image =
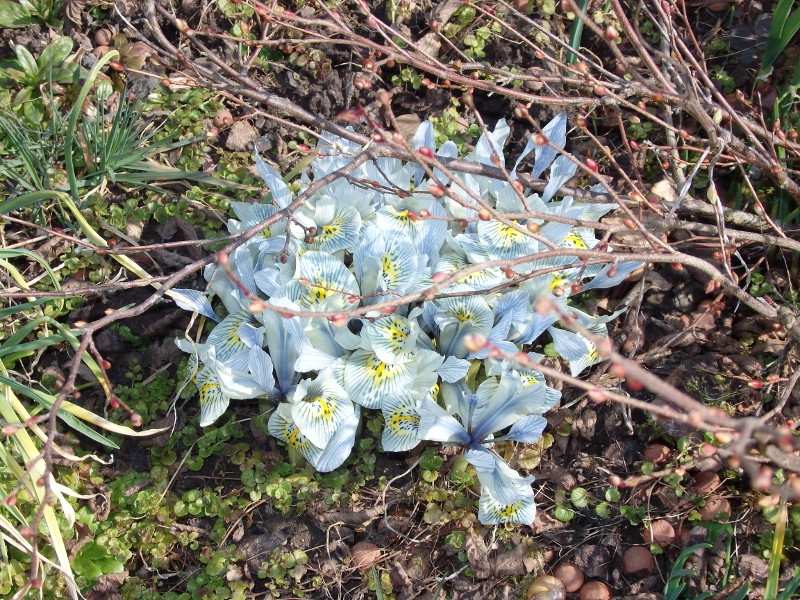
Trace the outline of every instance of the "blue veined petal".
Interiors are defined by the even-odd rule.
[[[583,357],[587,354],[589,343],[585,338],[575,333],[552,327],[548,329],[553,340],[555,349],[562,358],[569,361],[576,361]]]
[[[574,377],[578,375],[587,368],[604,360],[597,352],[596,348],[590,342],[589,346],[584,355],[576,360],[569,361],[571,374]]]
[[[274,169],[263,161],[257,152],[255,152],[255,160],[258,172],[261,177],[271,192],[273,201],[281,208],[284,208],[290,204],[292,196],[291,192],[288,187],[282,180],[279,173]]]
[[[457,281],[458,284],[465,285],[477,291],[489,289],[506,281],[504,274],[497,268],[490,268],[471,273],[464,276]],[[464,253],[455,251],[451,251],[441,256],[436,266],[436,271],[446,273],[451,273],[459,271],[472,265]]]
[[[278,388],[281,394],[287,394],[294,383],[296,375],[295,368],[300,343],[303,338],[301,321],[300,317],[285,318],[272,311],[264,311],[258,314],[258,318],[264,325],[266,344],[273,363],[278,384]],[[270,299],[275,305],[297,309],[298,306],[285,299]]]
[[[240,340],[250,349],[263,347],[264,331],[264,327],[255,327],[249,322],[243,322],[237,330],[237,334]]]
[[[448,356],[437,371],[438,375],[441,377],[443,381],[451,383],[458,381],[466,377],[471,364],[468,360],[460,359],[453,356]]]
[[[394,364],[411,360],[411,354],[415,350],[418,331],[407,319],[398,315],[391,315],[377,319],[373,322],[367,321],[363,327],[362,335],[368,339],[372,350],[379,359],[385,363]]]
[[[429,345],[431,339],[426,336],[420,336],[419,341],[424,343],[427,342],[424,346],[419,346],[415,354],[415,360],[417,367],[417,372],[413,386],[409,391],[414,391],[420,394],[430,394],[432,389],[436,387],[439,376],[438,371],[446,358],[434,350]]]
[[[385,422],[382,438],[382,446],[385,451],[392,452],[400,452],[410,450],[419,444],[418,429],[421,415],[416,411],[419,400],[419,395],[411,392],[403,392],[389,397],[382,404],[381,408]]]
[[[399,293],[405,293],[419,281],[421,268],[420,257],[412,242],[397,232],[386,232],[385,237],[385,244],[382,252],[377,257],[379,261],[378,286],[381,291],[395,291]]]
[[[538,248],[537,240],[495,219],[487,221],[480,221],[477,227],[478,237],[482,248],[490,258],[500,260],[518,258],[524,256],[535,254]],[[511,220],[523,229],[525,226]]]
[[[306,372],[310,370],[321,370],[332,365],[336,360],[348,354],[348,349],[343,347],[340,341],[353,341],[340,335],[339,329],[327,319],[308,319],[302,334],[302,341],[299,348],[298,357],[295,367],[299,372]],[[356,343],[356,347],[360,344]]]
[[[361,216],[355,208],[342,203],[331,197],[326,196],[317,201],[315,213],[311,218],[318,231],[308,249],[331,253],[341,250],[352,250],[358,245],[361,226]]]
[[[542,131],[549,141],[559,148],[563,149],[566,143],[566,113],[561,113],[555,117],[544,127]],[[537,146],[535,152],[534,166],[532,173],[533,177],[538,178],[544,171],[551,164],[558,154],[558,151],[548,145],[544,146]]]
[[[477,295],[445,298],[436,302],[439,311],[435,317],[436,322],[440,328],[452,323],[465,323],[470,322],[480,331],[488,334],[493,324],[494,316],[485,299]],[[462,291],[453,286],[453,291]]]
[[[531,320],[526,324],[525,328],[514,341],[519,344],[529,344],[536,340],[545,330],[558,320],[557,316],[553,315],[543,316],[536,312],[531,314]]]
[[[467,449],[464,453],[464,458],[475,467],[477,471],[493,471],[496,467],[496,461],[494,455],[483,447],[478,445],[477,447]]]
[[[607,288],[615,286],[623,280],[632,272],[641,266],[644,263],[627,261],[615,265],[610,264],[594,277],[592,280],[582,287],[581,291],[600,288]],[[612,277],[608,275],[612,268],[616,268],[616,274]]]
[[[252,377],[257,384],[267,392],[271,392],[275,386],[275,382],[273,374],[273,364],[269,355],[260,347],[252,347],[249,352],[248,366]]]
[[[314,251],[308,251],[298,258],[298,266],[296,276],[287,286],[287,297],[307,309],[317,308],[329,310],[343,310],[353,306],[348,303],[347,298],[351,296],[359,296],[358,286],[354,277],[341,260],[330,254]],[[302,285],[298,282],[301,278],[308,280],[309,285]]]
[[[313,445],[307,437],[302,434],[296,424],[293,422],[291,414],[291,405],[282,402],[272,414],[268,422],[268,430],[271,435],[277,439],[294,448],[307,460],[313,464],[319,459],[323,450]]]
[[[512,440],[528,444],[534,444],[541,439],[544,429],[547,425],[547,421],[544,417],[537,415],[529,415],[521,418],[512,425],[508,433],[497,440]]]
[[[196,378],[196,383],[199,393],[199,400],[201,409],[200,418],[200,427],[206,427],[214,423],[226,410],[229,404],[229,398],[223,394],[219,382],[215,373],[206,366],[198,372]]]
[[[238,331],[242,323],[254,322],[254,317],[249,311],[241,310],[229,315],[212,330],[207,339],[206,346],[214,348],[216,360],[240,370],[246,369],[247,355],[248,346],[239,338]]]
[[[470,436],[462,424],[429,397],[425,396],[420,403],[417,410],[420,416],[418,435],[420,439],[466,445],[470,443]]]
[[[360,418],[360,408],[356,406],[354,412],[345,418],[319,456],[313,460],[309,460],[316,470],[320,472],[329,472],[339,467],[349,456],[355,443],[355,438]]]
[[[417,366],[414,360],[405,363],[389,364],[382,361],[373,353],[363,350],[358,350],[346,359],[345,374],[345,388],[352,401],[366,408],[379,408],[383,400],[401,392],[409,390],[413,384],[417,373]]]
[[[421,266],[431,266],[435,265],[439,258],[440,251],[445,242],[448,233],[447,222],[440,219],[424,219],[424,222],[420,237],[416,241],[416,246],[419,254],[426,258],[421,262]],[[441,217],[445,216],[445,212],[438,202],[429,205],[428,210],[431,215]]]
[[[528,483],[517,475],[518,479],[507,477],[506,482],[499,485],[507,485],[514,486],[518,493],[518,500],[508,503],[499,500],[497,491],[498,487],[494,475],[501,470],[497,468],[494,472],[476,471],[482,486],[478,517],[481,523],[488,525],[494,525],[511,522],[527,525],[531,525],[535,519],[536,509],[533,491]]]
[[[493,309],[496,317],[503,317],[508,314],[512,326],[520,328],[523,327],[529,316],[530,310],[530,304],[528,296],[526,292],[522,290],[514,290],[504,294],[494,302]]]
[[[490,435],[502,430],[515,422],[520,418],[529,414],[538,412],[538,408],[545,399],[544,385],[540,390],[525,389],[518,373],[509,370],[499,381],[493,378],[487,378],[478,388],[476,394],[485,402],[473,417],[471,437],[476,440],[488,439]]]
[[[259,271],[254,274],[254,280],[259,290],[270,297],[275,297],[280,295],[281,289],[286,283],[284,274],[277,267],[268,267]]]
[[[292,418],[300,430],[314,445],[323,448],[327,445],[336,430],[345,419],[353,413],[353,406],[346,393],[333,379],[329,372],[322,372],[314,381],[302,380],[298,385],[292,399]]]
[[[561,155],[556,159],[551,169],[550,177],[546,186],[542,193],[542,200],[547,203],[557,192],[559,188],[572,178],[577,170],[577,166],[569,157]]]
[[[584,250],[593,248],[597,245],[597,241],[594,236],[594,230],[583,227],[572,227],[561,244],[566,247],[580,249]]]
[[[468,160],[485,164],[493,164],[490,157],[494,151],[503,159],[503,148],[510,131],[510,129],[505,119],[500,119],[497,123],[493,132],[484,132],[481,136],[476,144],[474,151],[468,156]]]
[[[172,298],[179,307],[188,311],[196,312],[213,320],[219,322],[220,318],[216,315],[206,294],[202,291],[191,289],[173,289],[167,292],[167,295]]]
[[[247,399],[254,398],[273,391],[273,387],[263,388],[248,371],[252,350],[248,350],[243,353],[244,363],[242,367],[233,366],[229,363],[224,363],[216,359],[215,347],[208,347],[207,365],[215,374],[223,394],[229,398],[236,399]]]
[[[492,499],[502,505],[508,506],[513,505],[522,500],[527,496],[533,497],[532,488],[525,482],[530,480],[521,478],[517,472],[512,469],[497,455],[486,452],[494,461],[494,468],[488,469],[475,469],[481,484],[482,492],[487,492]]]
[[[529,155],[532,151],[538,147],[534,140],[534,136],[535,135],[531,134],[528,139],[524,148],[522,152],[517,159],[511,172],[511,178],[516,180],[516,173],[519,165],[525,157]],[[539,176],[534,174],[534,178]],[[542,171],[545,170],[543,166]]]

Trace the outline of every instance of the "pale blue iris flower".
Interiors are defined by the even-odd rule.
[[[615,285],[639,265],[629,262],[589,265],[573,256],[539,259],[534,255],[551,247],[584,250],[597,247],[596,231],[544,219],[516,218],[511,226],[496,219],[476,220],[475,195],[502,214],[527,211],[594,222],[614,207],[609,204],[582,204],[557,192],[576,172],[574,163],[549,146],[537,146],[532,138],[510,172],[514,180],[526,155],[533,153],[532,175],[549,177],[543,192],[521,197],[513,184],[467,173],[459,176],[466,190],[435,170],[433,183],[421,166],[390,158],[371,159],[314,194],[288,218],[282,218],[229,254],[229,271],[213,264],[204,270],[208,290],[175,289],[167,293],[177,304],[214,324],[203,343],[179,339],[178,346],[190,354],[190,369],[200,396],[200,426],[208,426],[224,415],[232,401],[258,398],[275,404],[268,421],[268,432],[323,472],[340,467],[351,453],[363,409],[381,410],[384,421],[381,444],[386,452],[408,451],[425,439],[462,447],[481,484],[478,515],[482,523],[531,523],[536,515],[532,480],[511,469],[492,449],[497,442],[537,443],[547,422],[541,414],[557,404],[561,394],[546,385],[541,373],[498,357],[516,354],[547,331],[575,375],[601,359],[592,343],[578,332],[555,326],[560,314],[577,314],[578,321],[595,335],[605,336],[608,317],[592,317],[576,311],[567,301],[575,292]],[[238,234],[287,208],[295,196],[276,170],[256,155],[256,166],[269,193],[261,203],[235,202],[228,230]],[[503,264],[465,275],[435,298],[388,312],[372,308],[356,317],[327,319],[302,316],[308,310],[342,314],[428,289],[437,273],[451,273],[492,260],[514,262],[511,286]],[[299,191],[351,162],[362,150],[358,145],[324,132],[314,158],[300,176]],[[511,131],[503,120],[480,138],[467,160],[494,166]],[[415,148],[427,147],[441,158],[457,158],[457,146],[451,141],[436,149],[433,125],[425,121],[411,140]],[[544,127],[544,134],[560,149],[566,144],[566,117],[560,114]],[[472,392],[465,383],[475,361],[484,361],[487,378]],[[254,297],[267,301],[279,311],[250,312]],[[465,347],[465,339],[478,333],[490,342],[482,348]],[[457,200],[433,192],[432,183],[447,187]],[[544,314],[538,303],[545,298],[560,310]],[[542,268],[552,272],[531,276]]]

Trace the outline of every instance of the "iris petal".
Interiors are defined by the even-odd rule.
[[[294,394],[291,411],[294,422],[305,436],[316,446],[323,448],[327,445],[337,428],[347,417],[353,413],[353,407],[344,390],[339,387],[330,377],[328,373],[323,373],[313,382],[301,381]]]
[[[413,385],[417,372],[417,368],[414,361],[403,363],[391,364],[383,362],[374,353],[363,350],[357,350],[347,359],[345,370],[346,390],[353,401],[366,408],[379,408],[383,400],[408,389]]]
[[[199,371],[196,377],[196,384],[199,391],[199,400],[201,409],[200,422],[200,427],[206,427],[214,423],[226,410],[229,404],[229,398],[223,394],[218,379],[212,370],[206,367]]]
[[[385,451],[394,452],[400,452],[412,449],[419,443],[418,431],[420,416],[416,409],[420,397],[414,393],[400,393],[386,399],[381,406],[385,422],[385,426],[382,436],[382,446]]]

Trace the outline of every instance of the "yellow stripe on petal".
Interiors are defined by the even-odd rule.
[[[378,408],[384,399],[401,392],[409,389],[416,378],[417,369],[415,361],[404,362],[393,364],[383,362],[375,354],[362,350],[358,350],[349,357],[345,369],[345,386],[351,400],[367,408]]]
[[[291,414],[294,422],[303,434],[315,445],[321,448],[326,446],[339,426],[353,411],[352,404],[342,389],[332,381],[319,383],[310,383],[304,392],[305,382],[298,386],[298,390],[303,396],[294,398],[291,408]]]
[[[297,450],[308,462],[313,462],[318,459],[322,452],[320,448],[316,447],[300,430],[295,423],[291,420],[290,407],[286,404],[281,404],[271,416],[268,422],[268,430],[272,436]]]
[[[215,373],[208,368],[204,368],[197,375],[196,382],[199,392],[199,401],[201,409],[200,418],[200,426],[205,427],[212,424],[227,410],[229,403],[229,399],[222,391],[219,382]]]
[[[386,399],[382,407],[385,423],[382,439],[383,450],[393,452],[407,451],[415,447],[419,442],[418,431],[420,416],[416,409],[418,396],[412,393],[402,393]]]

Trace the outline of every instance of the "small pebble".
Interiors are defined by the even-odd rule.
[[[600,581],[592,581],[583,585],[579,593],[579,600],[611,600],[611,592],[608,586],[604,583]]]
[[[572,593],[578,591],[584,583],[585,577],[583,572],[576,564],[569,562],[564,562],[553,570],[553,575],[563,583],[567,592]]]
[[[627,549],[624,553],[622,558],[623,566],[623,572],[627,575],[635,573],[652,571],[654,567],[654,558],[652,554],[647,548],[640,546],[634,546]]]
[[[655,543],[662,547],[669,545],[674,544],[676,537],[675,531],[672,525],[667,520],[657,520],[651,522],[649,527],[645,527],[641,530],[642,536],[647,544]]]

